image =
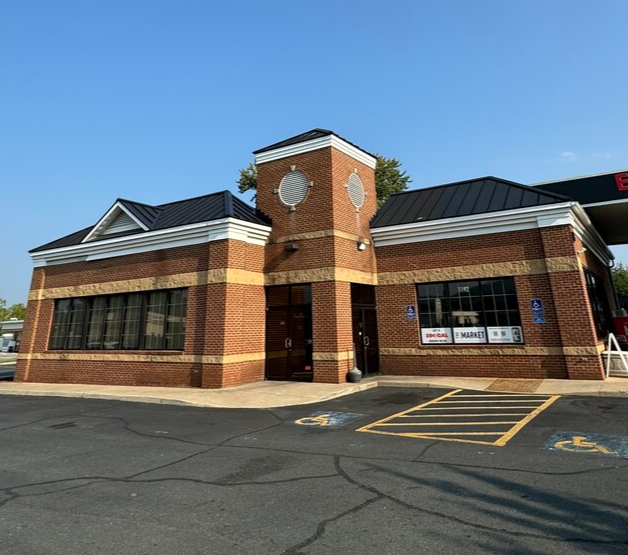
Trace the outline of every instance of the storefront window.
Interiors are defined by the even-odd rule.
[[[601,278],[586,268],[584,271],[587,287],[587,291],[598,338],[604,338],[608,333],[608,324],[611,320],[610,313],[610,309],[603,281]]]
[[[187,302],[187,289],[157,291],[105,296],[62,299],[56,302],[49,348],[56,350],[60,349],[111,350],[182,350],[184,346]]]
[[[485,280],[459,281],[442,283],[417,284],[417,290],[422,344],[523,344],[523,336],[513,277]]]

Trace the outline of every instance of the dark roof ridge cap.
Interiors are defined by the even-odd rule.
[[[225,190],[223,193],[224,212],[226,217],[234,217],[233,196],[230,190]]]

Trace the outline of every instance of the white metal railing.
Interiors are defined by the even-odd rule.
[[[618,343],[616,338],[614,334],[609,333],[608,337],[607,352],[606,377],[609,377],[611,367],[612,351],[613,351],[612,347],[614,346],[618,354],[623,366],[623,368],[628,376],[628,357],[622,350]]]

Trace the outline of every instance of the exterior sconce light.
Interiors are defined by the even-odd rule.
[[[286,243],[284,246],[284,250],[288,252],[294,252],[299,250],[299,247],[298,243],[292,242],[294,243]]]
[[[360,251],[365,251],[366,247],[366,245],[364,241],[360,240],[357,243],[357,250]]]

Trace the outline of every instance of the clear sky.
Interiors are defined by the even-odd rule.
[[[252,161],[251,151],[315,127],[328,128],[367,150],[400,159],[417,188],[492,174],[524,184],[628,168],[628,1],[624,0],[315,0],[167,0],[0,0],[0,163],[2,247],[0,258],[0,296],[12,303],[25,302],[32,268],[27,250],[95,223],[118,197],[156,204],[228,189],[236,191],[237,170]],[[619,259],[628,262],[628,247],[613,249]]]

